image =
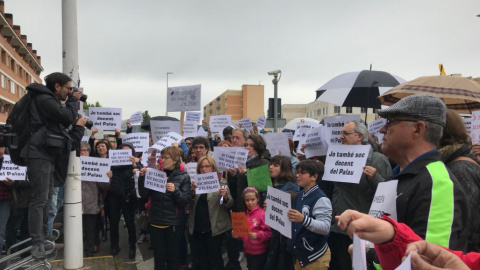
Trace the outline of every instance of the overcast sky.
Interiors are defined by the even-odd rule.
[[[123,107],[123,118],[127,118],[135,111],[148,110],[152,116],[165,114],[166,72],[174,72],[169,78],[169,86],[202,84],[202,107],[227,89],[241,89],[242,84],[265,84],[265,100],[273,96],[272,77],[267,75],[268,71],[281,69],[283,74],[279,84],[279,96],[284,103],[308,103],[314,100],[316,89],[339,74],[366,69],[372,64],[374,70],[386,71],[408,80],[421,76],[438,74],[438,64],[443,62],[447,74],[461,73],[465,76],[480,77],[480,16],[480,0],[445,1],[441,0],[412,0],[392,1],[370,0],[304,0],[300,1],[282,0],[245,0],[241,1],[221,0],[102,0],[78,0],[77,4],[80,78],[90,102],[98,101],[105,107]],[[62,71],[61,0],[5,0],[5,12],[13,14],[14,24],[21,25],[21,30],[42,58],[43,77],[52,72]]]

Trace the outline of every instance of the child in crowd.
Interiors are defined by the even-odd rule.
[[[330,260],[330,253],[327,242],[331,222],[332,208],[331,203],[322,190],[317,185],[317,179],[319,175],[323,175],[323,163],[312,160],[304,160],[299,163],[296,168],[297,180],[299,186],[303,188],[297,195],[292,209],[288,211],[288,216],[292,224],[292,238],[290,242],[290,247],[295,259],[295,269],[328,269]]]
[[[246,255],[248,270],[263,270],[265,265],[271,232],[271,228],[265,224],[265,211],[258,205],[259,201],[259,194],[256,188],[252,187],[247,187],[243,192],[244,201],[247,209],[246,211],[246,215],[251,231],[247,237],[240,237],[244,244],[244,252]]]

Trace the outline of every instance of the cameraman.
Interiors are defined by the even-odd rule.
[[[21,156],[27,159],[27,174],[31,184],[31,190],[28,215],[29,232],[32,239],[33,247],[31,251],[32,256],[37,259],[45,258],[44,239],[45,236],[50,237],[47,233],[47,226],[48,202],[51,197],[53,188],[55,166],[54,161],[57,156],[64,155],[70,151],[72,147],[72,143],[65,133],[64,129],[77,122],[77,112],[78,100],[83,92],[78,92],[72,93],[72,89],[71,78],[62,73],[56,72],[46,76],[45,79],[46,86],[36,83],[30,84],[27,88],[32,95],[32,102],[30,106],[30,122],[32,135],[26,146],[22,149]],[[61,101],[65,101],[65,106],[62,106]]]

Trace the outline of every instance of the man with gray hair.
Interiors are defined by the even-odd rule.
[[[371,148],[368,155],[366,166],[363,167],[363,172],[359,184],[334,182],[334,187],[332,199],[333,212],[332,216],[341,215],[345,210],[350,209],[356,210],[363,213],[368,213],[377,187],[377,184],[391,178],[392,172],[390,164],[387,157]],[[328,244],[331,250],[331,254],[330,269],[351,269],[352,265],[348,251],[348,248],[352,241],[348,235],[333,222],[331,228]],[[368,145],[368,130],[366,126],[359,121],[352,121],[345,124],[341,133],[340,138],[343,145]]]
[[[379,111],[379,115],[387,119],[386,125],[379,130],[384,134],[382,152],[398,163],[398,166],[393,169],[393,179],[398,179],[396,206],[398,221],[407,224],[417,235],[430,242],[454,250],[466,251],[469,232],[467,227],[468,213],[468,207],[463,189],[453,174],[449,171],[441,160],[441,155],[436,149],[443,132],[446,121],[446,106],[439,98],[429,95],[412,95],[402,99],[391,107]]]

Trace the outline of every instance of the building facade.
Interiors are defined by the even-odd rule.
[[[26,86],[35,82],[40,83],[41,80],[39,76],[43,69],[41,65],[41,57],[37,55],[37,51],[32,49],[32,44],[27,42],[27,36],[21,34],[21,29],[19,25],[13,25],[13,14],[4,13],[4,1],[0,1],[0,92],[0,124],[5,124],[6,120],[14,105],[26,92]]]

